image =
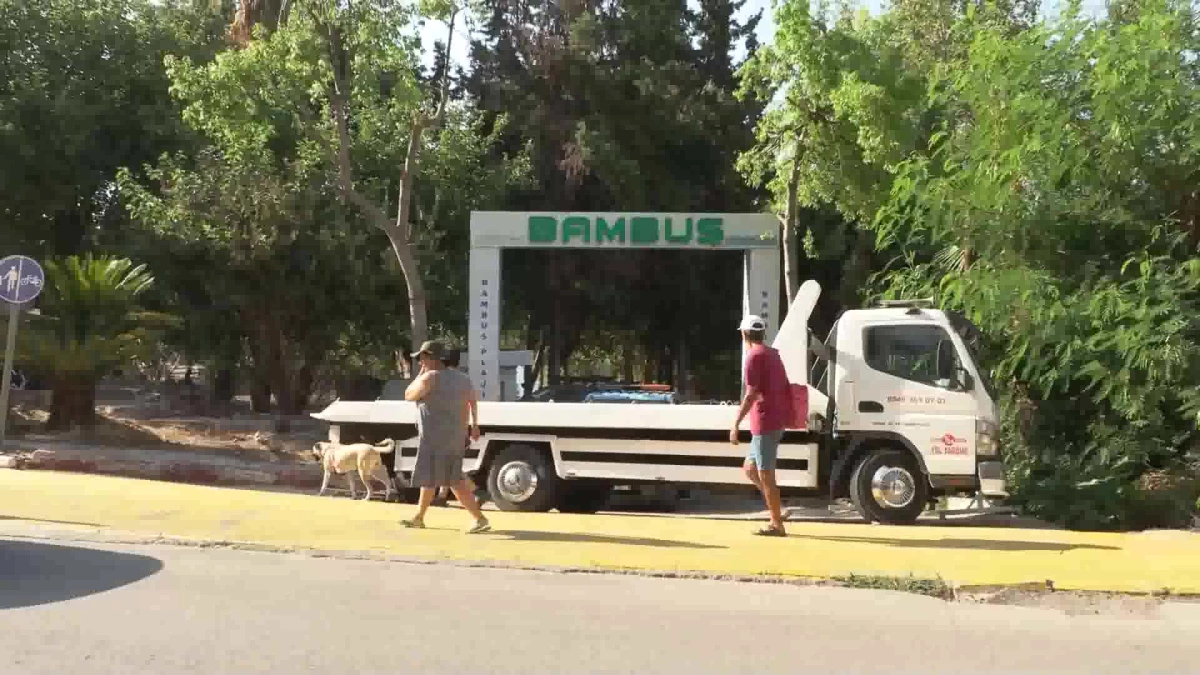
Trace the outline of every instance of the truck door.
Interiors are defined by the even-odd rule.
[[[810,337],[809,320],[821,292],[821,286],[814,280],[807,280],[800,286],[784,320],[780,326],[772,345],[779,352],[790,382],[794,384],[812,384],[808,381],[809,369],[809,341]]]
[[[839,407],[852,406],[857,429],[894,432],[907,438],[923,456],[930,474],[973,474],[974,469],[975,422],[978,404],[963,384],[965,371],[955,340],[944,327],[930,322],[891,322],[865,325],[862,332],[863,366],[854,375],[853,400],[844,400]]]

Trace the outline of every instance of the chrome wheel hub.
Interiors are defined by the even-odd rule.
[[[538,476],[533,466],[526,461],[513,461],[502,466],[498,473],[497,482],[498,489],[502,496],[510,502],[517,503],[526,501],[535,493],[538,485]]]
[[[871,490],[873,498],[879,505],[894,509],[901,509],[911,504],[916,494],[916,482],[913,476],[907,469],[900,467],[889,467],[885,466],[878,469],[873,475],[871,483]]]

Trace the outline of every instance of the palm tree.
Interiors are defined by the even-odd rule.
[[[89,254],[48,262],[45,267],[46,289],[40,300],[41,315],[31,322],[30,333],[22,341],[22,354],[29,363],[49,377],[52,384],[52,401],[48,428],[59,429],[93,425],[95,421],[95,389],[99,377],[117,367],[126,364],[152,344],[152,338],[158,328],[164,328],[172,321],[167,315],[142,311],[137,300],[155,281],[144,265],[136,265],[127,258],[95,257]]]

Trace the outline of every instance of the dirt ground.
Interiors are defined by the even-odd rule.
[[[1161,606],[1166,602],[1184,602],[1200,604],[1200,598],[1190,596],[1138,595],[1107,593],[1089,593],[1069,591],[1053,591],[1046,589],[1007,588],[993,591],[960,591],[955,599],[959,602],[975,604],[995,604],[1038,608],[1059,611],[1069,615],[1112,615],[1132,617],[1153,618],[1157,615]]]
[[[94,445],[147,449],[191,450],[204,453],[276,461],[308,461],[312,443],[324,437],[324,432],[314,419],[286,419],[290,429],[282,432],[276,430],[279,420],[276,416],[237,412],[230,416],[200,416],[128,405],[98,405],[96,425],[90,429],[78,429],[67,432],[51,432],[44,428],[50,414],[44,408],[20,404],[14,408],[14,418],[10,424],[15,436],[32,441],[86,442]]]

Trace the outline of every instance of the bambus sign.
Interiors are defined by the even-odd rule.
[[[594,245],[598,246],[615,245],[720,246],[725,240],[723,217],[659,217],[652,215],[612,216],[596,216],[572,215],[560,218],[552,215],[530,215],[527,222],[528,240],[531,244]]]

